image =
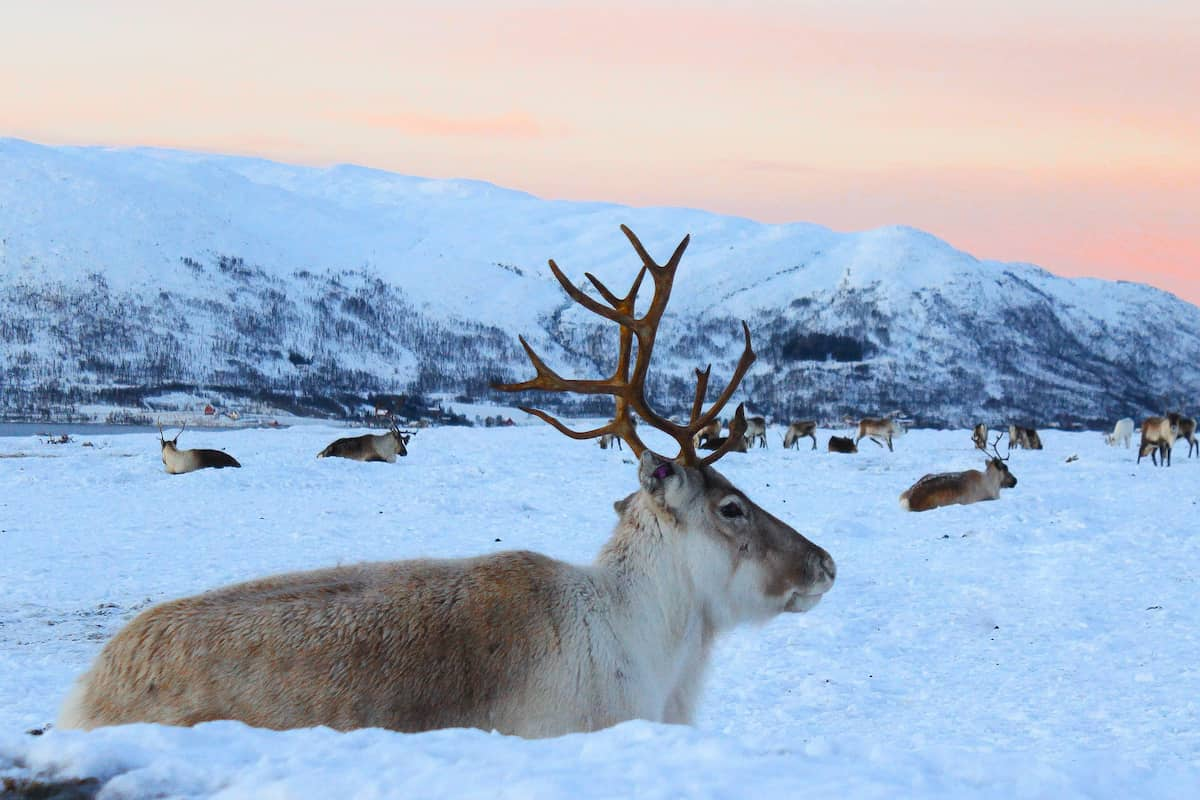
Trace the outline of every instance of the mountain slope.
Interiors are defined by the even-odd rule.
[[[551,257],[576,281],[588,270],[620,292],[634,277],[639,260],[617,228],[628,223],[655,256],[664,260],[684,234],[691,234],[656,356],[652,397],[677,411],[691,398],[691,368],[714,361],[714,393],[740,353],[739,319],[750,322],[759,358],[740,394],[754,410],[781,419],[798,415],[827,418],[899,410],[929,423],[954,424],[1015,418],[1034,424],[1102,421],[1190,402],[1200,390],[1200,309],[1158,290],[1133,283],[1061,279],[1031,265],[979,261],[920,231],[899,227],[843,235],[812,224],[768,225],[696,211],[548,201],[480,182],[413,178],[349,165],[317,170],[253,159],[162,150],[53,147],[0,138],[0,412],[29,416],[45,408],[108,401],[135,407],[151,394],[190,387],[302,409],[344,413],[373,393],[447,393],[486,396],[488,380],[529,374],[515,336],[522,332],[554,366],[583,375],[611,369],[614,327],[567,301],[545,264]],[[575,406],[603,412],[605,402]]]

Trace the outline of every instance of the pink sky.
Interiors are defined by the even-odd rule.
[[[255,155],[308,164],[353,162],[415,175],[477,178],[551,198],[697,207],[771,222],[810,221],[847,231],[900,223],[922,228],[979,257],[1035,262],[1055,273],[1146,281],[1200,304],[1200,3],[1190,0],[841,1],[488,3],[468,0],[435,3],[122,0],[111,3],[47,0],[6,9],[0,31],[0,133],[49,143],[157,145]]]

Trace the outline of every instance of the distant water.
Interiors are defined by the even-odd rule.
[[[151,426],[106,424],[102,423],[69,423],[36,422],[32,423],[0,423],[0,437],[59,436],[65,433],[74,436],[125,434],[140,433],[158,433],[158,428]],[[203,427],[204,433],[241,429],[233,426],[228,427]]]

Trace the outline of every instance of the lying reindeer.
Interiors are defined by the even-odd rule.
[[[1140,463],[1141,458],[1149,454],[1155,466],[1170,466],[1172,452],[1176,437],[1176,428],[1172,425],[1168,416],[1146,418],[1141,425],[1141,439],[1139,445],[1139,453],[1135,463]]]
[[[988,428],[985,423],[980,423],[974,426],[972,434],[972,440],[976,448],[982,450],[986,451],[987,446]]]
[[[858,433],[854,440],[855,446],[863,437],[869,437],[871,441],[882,447],[881,438],[886,442],[887,449],[892,453],[893,449],[892,440],[899,430],[895,422],[889,417],[883,418],[863,418],[858,424]]]
[[[403,457],[407,456],[407,444],[416,431],[401,431],[393,420],[389,430],[382,434],[365,434],[360,436],[339,438],[330,444],[318,454],[316,458],[339,457],[365,462],[380,462],[395,463],[397,455]]]
[[[1024,427],[1010,423],[1009,428],[1009,444],[1010,448],[1014,446],[1025,449],[1040,450],[1044,449],[1039,435],[1036,429],[1029,427]]]
[[[165,440],[161,426],[159,427],[162,461],[167,474],[182,474],[206,468],[214,468],[218,469],[228,467],[241,468],[240,464],[234,457],[223,451],[211,449],[178,449],[177,441],[186,428],[186,423],[172,440]]]
[[[831,436],[828,442],[827,447],[828,452],[851,454],[859,452],[856,442],[848,437]]]
[[[749,451],[748,447],[748,443],[744,435],[739,439],[731,434],[728,436],[702,436],[697,445],[697,449],[713,451],[725,448],[727,452],[747,453]],[[732,444],[728,444],[731,438],[735,439]]]
[[[799,439],[806,437],[812,438],[812,449],[817,450],[817,440],[815,435],[816,429],[816,421],[808,421],[797,421],[790,424],[784,437],[783,444],[784,448],[798,448]]]
[[[1004,434],[1000,434],[991,445],[993,455],[988,461],[984,472],[973,470],[951,473],[927,474],[902,493],[899,500],[902,509],[917,512],[954,504],[969,504],[981,501],[997,499],[1001,488],[1014,488],[1018,482],[1006,465],[1007,456],[1000,458],[996,446]]]
[[[615,396],[616,415],[603,427],[578,433],[541,410],[525,409],[575,440],[618,433],[638,458],[636,491],[616,503],[617,526],[593,564],[577,567],[528,550],[457,559],[426,559],[353,565],[268,577],[165,603],[142,612],[111,639],[65,701],[58,726],[77,729],[136,722],[188,725],[225,718],[274,729],[322,726],[343,730],[375,726],[401,731],[468,726],[535,738],[600,729],[634,718],[683,724],[691,721],[716,636],[744,622],[763,622],[781,613],[811,610],[834,583],[836,568],[829,554],[751,500],[710,465],[745,435],[744,411],[738,407],[725,448],[700,459],[691,438],[729,401],[755,357],[744,322],[745,348],[730,383],[706,412],[703,406],[710,371],[699,371],[690,420],[684,425],[659,415],[646,403],[645,382],[659,324],[688,238],[683,240],[665,266],[654,263],[633,234],[622,227],[645,264],[628,295],[620,299],[589,275],[607,305],[582,292],[550,261],[552,271],[571,299],[620,326],[617,366],[608,380],[566,379],[553,372],[521,338],[537,377],[499,390],[568,391]],[[655,454],[642,443],[632,423],[632,413],[679,443],[675,460]],[[655,284],[650,308],[639,318],[633,313],[638,287],[647,272]]]

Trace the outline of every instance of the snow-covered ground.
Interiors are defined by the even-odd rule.
[[[569,440],[541,424],[512,428],[422,430],[396,465],[313,459],[316,452],[347,429],[308,425],[279,430],[189,431],[181,445],[226,448],[244,468],[171,476],[162,472],[156,434],[77,436],[72,444],[50,445],[35,437],[0,439],[0,777],[99,778],[103,797],[323,798],[328,797],[997,797],[1188,797],[1200,791],[1200,465],[1180,443],[1171,469],[1134,464],[1135,451],[1105,447],[1100,434],[1043,431],[1044,452],[1015,451],[1009,463],[1020,484],[995,502],[906,515],[896,495],[924,473],[981,466],[966,431],[910,431],[891,454],[868,443],[854,456],[781,449],[776,427],[769,449],[723,458],[719,468],[755,500],[831,552],[838,564],[837,585],[815,610],[737,632],[720,641],[695,728],[631,722],[597,733],[532,742],[470,729],[405,735],[381,730],[269,732],[226,721],[181,730],[153,725],[28,735],[52,721],[70,684],[120,626],[149,604],[269,573],[366,560],[462,555],[525,547],[575,562],[591,560],[614,523],[611,503],[634,489],[636,475],[629,454]]]

